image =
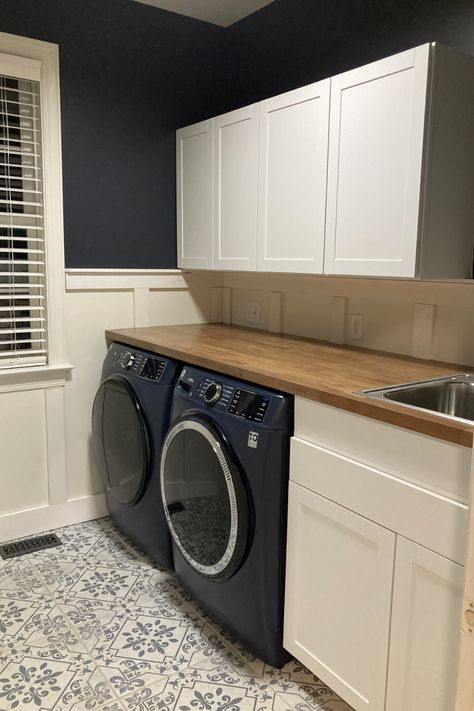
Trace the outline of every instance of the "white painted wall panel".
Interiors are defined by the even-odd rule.
[[[468,364],[474,364],[474,308],[472,295],[467,295],[465,305],[440,305],[437,309],[433,346],[433,359]]]
[[[103,488],[97,471],[91,446],[90,424],[93,400],[99,383],[102,363],[106,353],[106,345],[103,331],[107,328],[124,328],[133,326],[133,291],[128,291],[99,292],[66,292],[67,335],[70,358],[74,368],[70,382],[66,384],[65,394],[66,432],[67,487],[68,499],[81,497],[101,492]]]
[[[45,414],[45,395],[42,389],[17,391],[0,393],[0,415],[2,423],[0,430],[0,479],[1,483],[0,516],[3,514],[48,504],[48,481]]]
[[[189,291],[185,290],[179,291],[150,291],[150,325],[168,325],[190,323],[198,323],[210,321],[210,308],[211,304],[210,295],[210,288],[199,287]]]
[[[247,300],[259,300],[262,304],[262,327],[265,327],[265,307],[271,291],[282,292],[282,304],[283,332],[310,338],[329,340],[331,331],[330,306],[332,297],[344,297],[348,299],[347,316],[354,312],[364,316],[364,331],[362,340],[357,341],[349,339],[348,318],[345,329],[345,343],[366,348],[409,355],[413,355],[413,324],[416,304],[431,304],[437,307],[433,334],[432,359],[474,366],[474,311],[473,284],[469,282],[423,282],[412,280],[321,277],[311,275],[232,273],[223,273],[223,287],[232,290],[232,322],[241,325],[245,323],[245,305]]]

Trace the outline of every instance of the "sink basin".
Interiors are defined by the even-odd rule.
[[[454,374],[450,376],[430,380],[408,383],[382,388],[360,391],[359,393],[373,398],[393,401],[409,407],[425,410],[455,419],[474,423],[474,375],[462,374]]]

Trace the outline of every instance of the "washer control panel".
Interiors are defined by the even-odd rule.
[[[272,398],[258,395],[256,393],[239,388],[234,391],[232,399],[228,408],[228,413],[259,423],[263,422],[264,417]]]
[[[272,400],[271,396],[265,396],[250,390],[234,387],[210,378],[201,379],[194,377],[192,370],[185,367],[182,372],[177,387],[190,399],[195,399],[204,403],[208,406],[215,406],[219,411],[224,411],[233,416],[258,423],[262,423]]]
[[[130,370],[133,365],[135,360],[135,356],[129,351],[122,351],[119,356],[117,364],[122,368],[126,370]]]
[[[220,398],[222,393],[222,384],[215,382],[210,382],[205,388],[203,396],[204,400],[207,404],[213,404],[217,402]]]

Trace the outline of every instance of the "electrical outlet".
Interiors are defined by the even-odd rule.
[[[350,327],[350,338],[358,340],[362,339],[363,333],[363,315],[357,314],[351,314]]]
[[[260,310],[261,306],[260,302],[256,301],[247,301],[246,319],[246,323],[254,325],[260,325]]]

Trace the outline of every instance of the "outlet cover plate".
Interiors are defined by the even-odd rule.
[[[246,323],[253,325],[260,325],[260,318],[261,306],[260,302],[256,301],[247,301],[246,318]]]

